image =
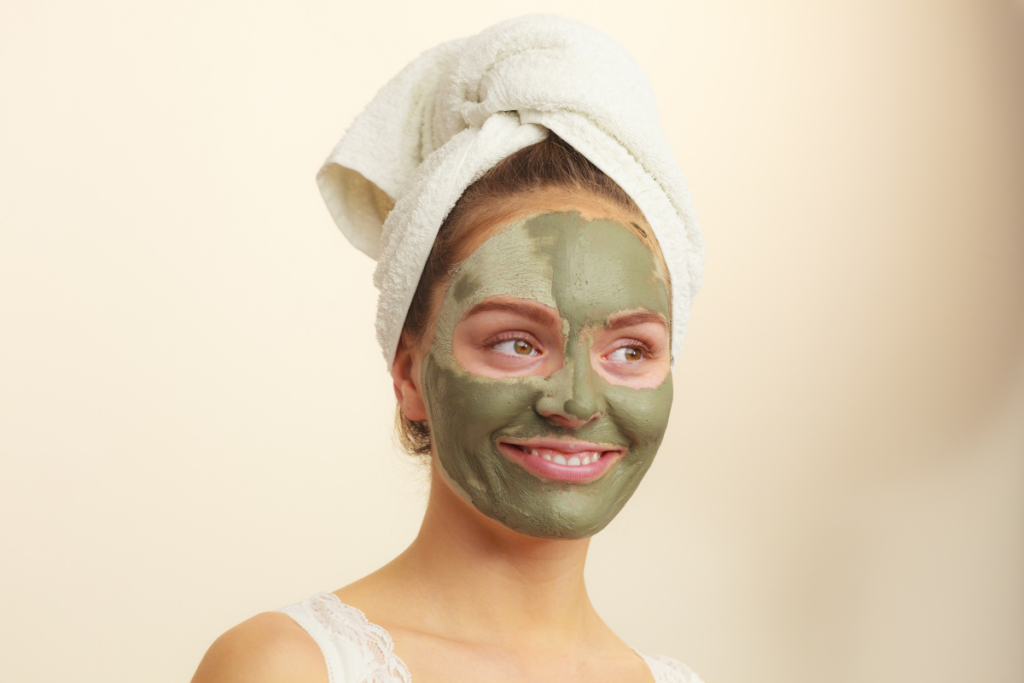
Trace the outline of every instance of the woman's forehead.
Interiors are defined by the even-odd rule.
[[[668,285],[663,269],[654,254],[628,226],[616,221],[603,219],[587,220],[577,212],[548,212],[504,226],[490,235],[459,267],[448,291],[453,303],[463,311],[489,297],[507,297],[529,299],[560,310],[565,319],[602,319],[624,310],[646,309],[670,318]]]
[[[547,186],[523,193],[517,193],[475,206],[463,219],[466,223],[473,226],[466,235],[461,250],[461,257],[465,258],[495,234],[522,220],[547,213],[577,213],[586,221],[601,219],[611,220],[623,224],[647,224],[642,216],[631,211],[604,196],[560,186]]]

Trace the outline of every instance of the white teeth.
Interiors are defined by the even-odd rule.
[[[601,457],[602,453],[598,452],[585,452],[571,455],[567,457],[563,454],[539,453],[538,449],[534,448],[519,447],[525,452],[531,455],[543,458],[544,460],[558,464],[575,467],[588,465],[597,462]]]

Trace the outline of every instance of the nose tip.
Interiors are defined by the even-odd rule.
[[[593,408],[585,406],[575,399],[566,400],[560,410],[545,409],[543,406],[539,406],[538,413],[550,421],[562,427],[574,429],[584,426],[596,420],[601,416],[601,412]]]

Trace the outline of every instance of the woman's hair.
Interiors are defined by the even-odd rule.
[[[562,188],[577,191],[584,195],[608,200],[634,218],[630,226],[664,265],[664,258],[655,238],[649,229],[640,209],[622,188],[586,158],[552,132],[546,139],[522,149],[503,160],[468,187],[442,223],[422,273],[403,326],[401,344],[421,344],[429,330],[432,313],[432,294],[436,288],[446,283],[465,256],[460,249],[472,233],[474,227],[483,223],[488,211],[497,205],[497,201],[547,188]],[[416,421],[407,419],[399,407],[396,411],[396,430],[399,443],[411,454],[425,455],[431,451],[430,429],[426,420]]]

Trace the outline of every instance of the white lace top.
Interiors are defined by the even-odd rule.
[[[394,653],[394,644],[388,632],[378,625],[370,622],[360,610],[344,603],[332,593],[320,592],[301,602],[279,609],[303,627],[318,644],[325,658],[330,683],[411,683],[411,676],[406,666]],[[702,683],[693,672],[677,660],[663,656],[648,656],[638,653],[648,665],[656,683]]]

